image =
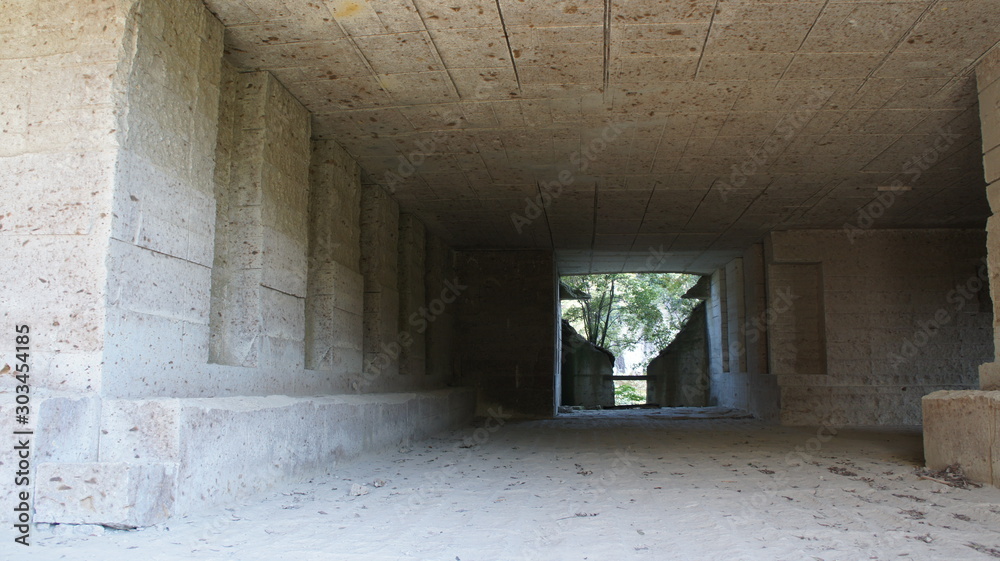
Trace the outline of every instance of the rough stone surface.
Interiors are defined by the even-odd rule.
[[[138,464],[119,462],[102,462],[98,463],[43,463],[38,466],[36,474],[35,523],[97,524],[122,529],[154,525],[165,521],[174,511],[177,480],[177,465],[172,463],[152,463]]]
[[[591,408],[599,406],[606,407],[615,406],[614,383],[610,377],[614,374],[614,358],[612,354],[595,346],[575,331],[568,321],[561,321],[561,367],[560,371],[561,383],[561,405],[580,406]]]
[[[764,248],[762,244],[754,244],[745,251],[740,258],[733,260],[710,276],[706,276],[693,291],[692,296],[705,298],[707,307],[709,363],[708,403],[744,410],[763,420],[777,420],[780,411],[779,390],[769,362],[769,345],[780,344],[780,335],[777,341],[770,341],[765,318],[772,295],[768,293],[765,267]]]
[[[651,360],[646,369],[647,381],[647,402],[657,404],[663,407],[703,407],[708,405],[709,391],[709,366],[707,316],[707,306],[703,301],[693,309],[686,323],[667,347]]]
[[[397,202],[379,185],[364,185],[361,197],[361,270],[364,280],[364,329],[363,344],[364,354],[363,371],[366,377],[382,382],[399,375],[399,358],[401,349],[399,316],[398,271],[399,247],[399,212]],[[370,387],[371,381],[364,384]]]
[[[459,301],[457,323],[458,358],[464,382],[477,388],[479,392],[479,414],[486,415],[490,407],[500,407],[506,412],[528,416],[553,416],[555,407],[555,365],[558,353],[555,347],[557,322],[558,288],[552,253],[544,251],[461,251],[458,255],[458,278],[465,291]]]
[[[982,232],[969,231],[897,231],[874,230],[852,237],[842,231],[784,232],[770,235],[769,290],[774,319],[767,328],[771,342],[771,367],[781,386],[782,423],[790,424],[920,424],[920,397],[941,389],[969,389],[978,387],[977,366],[992,356],[992,307],[985,284]],[[792,305],[782,312],[781,290],[785,290]],[[816,357],[826,357],[813,367]]]
[[[38,419],[35,435],[35,462],[62,462],[77,463],[98,461],[99,453],[99,429],[101,422],[102,401],[96,396],[84,396],[36,398],[34,404]]]
[[[360,374],[364,283],[361,273],[360,180],[357,162],[332,141],[310,142],[310,113],[268,72],[244,72],[223,59],[223,25],[197,0],[107,1],[67,5],[44,2],[5,4],[0,62],[15,104],[0,111],[5,136],[0,173],[9,180],[11,200],[33,200],[32,206],[0,216],[0,248],[14,262],[32,266],[32,274],[10,274],[2,294],[4,325],[30,324],[35,462],[42,462],[37,521],[126,526],[154,524],[179,511],[173,504],[178,473],[189,483],[182,498],[190,512],[207,502],[231,499],[240,489],[263,489],[276,478],[320,469],[328,458],[343,453],[357,454],[401,438],[418,438],[467,417],[474,405],[469,396],[399,393],[441,387],[441,377],[414,389],[387,378],[367,391],[390,392],[353,403],[286,397],[287,406],[251,405],[237,415],[228,399],[268,395],[320,395],[351,390],[348,376]],[[309,449],[285,445],[280,470],[269,463],[271,448],[249,454],[238,435],[251,429],[279,443],[281,436],[282,425]],[[398,324],[395,268],[383,270],[388,304],[380,308],[388,326]],[[205,471],[218,468],[235,478],[219,488]],[[199,448],[200,430],[232,445]],[[0,384],[5,427],[14,387]],[[422,281],[426,273],[423,262],[414,259],[407,276]],[[238,448],[251,462],[224,455]],[[0,462],[8,466],[14,457],[3,453]],[[13,362],[4,349],[0,365]]]
[[[193,513],[206,504],[216,504],[263,491],[279,481],[332,469],[339,461],[363,453],[397,446],[464,423],[470,419],[475,405],[475,394],[469,390],[452,389],[417,393],[324,396],[312,398],[294,398],[281,396],[178,400],[180,440],[177,505],[174,514]]]
[[[306,303],[306,368],[329,371],[338,376],[360,371],[362,364],[362,323],[364,287],[360,269],[360,182],[358,165],[335,143],[328,141],[313,142],[310,182],[309,282]]]
[[[311,147],[309,140],[309,115],[270,74],[258,72],[226,75],[219,129],[232,130],[231,136],[219,138],[231,142],[231,147],[220,143],[220,165],[229,165],[230,171],[216,174],[216,196],[219,201],[217,220],[219,228],[215,241],[215,261],[212,270],[211,358],[213,362],[238,366],[253,367],[284,363],[290,354],[297,355],[296,349],[305,345],[305,301],[308,272],[308,183]],[[293,358],[293,366],[303,359]]]
[[[234,60],[247,67],[270,69],[317,115],[316,136],[339,142],[407,208],[443,232],[454,247],[554,247],[561,275],[642,269],[651,249],[662,248],[661,270],[711,274],[774,228],[839,228],[897,178],[913,185],[912,199],[881,214],[882,228],[979,226],[989,214],[979,174],[968,173],[978,165],[974,67],[978,62],[981,85],[995,77],[995,43],[994,0],[967,0],[929,5],[918,2],[657,2],[649,0],[536,4],[514,0],[493,2],[286,2],[281,10],[257,1],[207,0],[226,25]],[[911,158],[922,158],[943,129],[958,135],[916,180],[909,174]],[[546,189],[561,177],[570,178],[542,219],[536,214]],[[511,219],[516,213],[530,222],[517,229]]]
[[[454,251],[438,236],[426,231],[425,261],[426,265],[425,298],[427,305],[425,367],[426,375],[438,383],[452,386],[459,385],[455,365],[455,299],[461,298],[461,294],[455,295],[451,287],[457,282]]]
[[[401,214],[399,220],[398,265],[399,313],[398,323],[400,331],[409,334],[409,340],[413,341],[401,350],[399,361],[399,372],[403,375],[424,376],[426,367],[426,335],[429,312],[426,297],[426,236],[424,225],[411,214]]]
[[[74,482],[41,480],[46,516],[124,526],[163,519],[177,475],[185,477],[183,508],[189,511],[316,469],[342,449],[351,454],[439,428],[468,413],[472,400],[423,392],[447,383],[471,383],[481,392],[480,409],[499,407],[524,415],[550,416],[559,388],[555,268],[568,272],[651,269],[714,272],[707,307],[714,397],[753,412],[772,410],[779,375],[787,423],[913,423],[917,396],[937,388],[973,387],[974,366],[987,359],[990,303],[980,287],[973,298],[949,291],[974,280],[982,237],[964,233],[881,231],[890,227],[979,227],[999,193],[1000,84],[995,39],[985,0],[970,0],[971,10],[813,2],[778,12],[774,6],[702,2],[683,14],[668,5],[547,8],[501,0],[493,11],[361,7],[354,16],[329,3],[212,0],[182,0],[37,1],[4,3],[0,18],[1,172],[11,209],[0,212],[0,248],[11,266],[0,273],[2,326],[30,323],[39,459]],[[771,340],[751,346],[747,324],[778,302],[785,280],[808,300],[776,320]],[[858,223],[849,236],[832,230],[769,235],[767,269],[745,247],[775,228],[838,228]],[[535,248],[529,251],[465,251],[455,275],[448,243],[466,247]],[[426,331],[406,327],[422,301],[433,315]],[[912,195],[885,195],[898,176],[906,179]],[[2,385],[0,407],[9,425],[10,386]],[[996,247],[1000,221],[989,220],[987,243]],[[887,354],[897,347],[912,363],[901,367]],[[302,397],[352,391],[366,394],[349,398]],[[87,484],[107,491],[93,508]],[[384,361],[372,379],[363,359]],[[998,256],[990,255],[991,281],[996,288]],[[978,97],[968,72],[977,61]],[[983,198],[980,162],[991,185]],[[906,170],[931,159],[917,178]],[[768,146],[763,162],[749,147]],[[982,387],[997,383],[987,366]]]
[[[1000,486],[1000,391],[967,390],[963,391],[937,391],[922,398],[923,411],[924,451],[927,468],[936,470],[955,464],[960,465],[965,475],[974,481]]]
[[[100,456],[101,462],[147,463],[167,462],[178,462],[180,453],[180,421],[178,400],[172,399],[155,399],[153,400],[106,400],[102,405]]]
[[[980,389],[988,391],[996,391],[1000,390],[1000,365],[995,362],[983,363],[979,368],[980,382]]]

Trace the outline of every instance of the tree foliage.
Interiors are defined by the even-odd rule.
[[[644,342],[649,342],[654,349],[648,358],[667,346],[683,325],[697,301],[680,298],[698,281],[698,276],[672,273],[620,273],[563,277],[563,282],[591,296],[589,300],[564,302],[563,315],[591,343],[609,350],[616,355],[635,348]]]
[[[627,405],[642,404],[646,403],[647,397],[644,389],[640,389],[637,385],[625,382],[616,385],[614,390],[615,400],[615,405]]]

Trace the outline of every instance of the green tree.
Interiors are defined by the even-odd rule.
[[[642,342],[650,342],[657,352],[668,345],[679,331],[697,302],[680,297],[698,281],[698,276],[672,273],[619,273],[563,277],[563,282],[591,296],[589,300],[573,301],[564,307],[563,316],[593,344],[607,349],[616,355],[635,348]]]

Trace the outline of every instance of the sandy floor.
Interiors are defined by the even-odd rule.
[[[332,475],[281,487],[268,495],[148,529],[88,536],[64,527],[37,531],[30,552],[18,546],[19,558],[36,560],[295,559],[488,561],[501,560],[889,560],[986,560],[1000,557],[1000,488],[957,489],[914,476],[920,457],[920,435],[913,431],[840,431],[832,438],[827,430],[779,428],[740,418],[704,419],[701,411],[632,410],[580,412],[549,421],[507,423],[491,431],[474,427],[393,452],[339,466]]]

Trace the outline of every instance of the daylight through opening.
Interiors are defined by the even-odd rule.
[[[562,343],[561,364],[561,404],[564,410],[645,407],[701,407],[708,404],[707,336],[702,298],[696,289],[701,276],[677,273],[615,273],[565,276],[561,280]]]

